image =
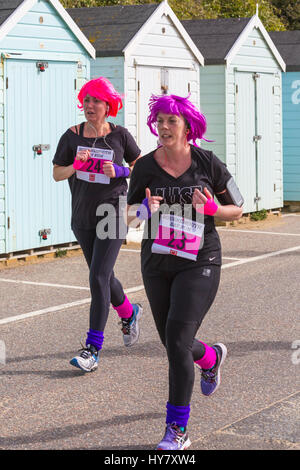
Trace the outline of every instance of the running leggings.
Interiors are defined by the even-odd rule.
[[[219,286],[221,267],[212,265],[207,267],[199,267],[174,273],[162,273],[154,270],[149,272],[149,267],[143,274],[143,279],[147,295],[158,332],[161,340],[166,349],[169,362],[169,403],[175,406],[189,406],[191,399],[195,377],[194,370],[194,361],[199,360],[205,354],[205,348],[202,343],[196,340],[195,336],[202,322],[205,315],[214,301]]]
[[[96,234],[96,229],[92,230],[84,230],[73,227],[73,231],[82,249],[89,268],[89,279],[91,294],[90,319],[90,329],[104,331],[108,316],[111,302],[115,306],[119,306],[124,302],[125,296],[121,283],[114,275],[113,269],[120,249],[123,241],[122,239],[99,239]]]

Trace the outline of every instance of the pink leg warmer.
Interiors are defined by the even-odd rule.
[[[195,362],[197,364],[203,369],[208,369],[212,368],[215,364],[217,359],[216,351],[211,347],[200,341],[203,345],[205,348],[205,353],[203,357]]]
[[[121,305],[117,306],[113,306],[113,307],[117,312],[120,318],[129,318],[132,316],[133,310],[132,304],[129,301],[126,295],[125,294],[125,299],[123,303]]]

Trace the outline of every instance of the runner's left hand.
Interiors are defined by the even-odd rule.
[[[211,194],[205,186],[204,191],[205,194],[201,193],[199,189],[195,189],[192,200],[193,207],[197,210],[197,205],[205,205],[208,199],[212,199],[212,195]]]
[[[103,171],[106,176],[110,178],[115,178],[116,176],[115,169],[112,162],[105,162],[103,165]]]

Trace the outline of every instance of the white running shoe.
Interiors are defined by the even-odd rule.
[[[143,310],[141,304],[132,304],[133,308],[133,313],[131,317],[127,319],[122,317],[121,322],[122,326],[121,330],[123,333],[123,337],[124,345],[127,347],[131,346],[137,342],[139,338],[140,331],[138,322],[142,314]]]
[[[71,359],[70,364],[86,372],[91,372],[95,371],[98,367],[99,357],[99,353],[96,348],[92,345],[88,345],[81,350],[79,351],[82,351],[80,355],[76,356]]]

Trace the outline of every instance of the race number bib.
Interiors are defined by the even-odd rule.
[[[97,148],[93,148],[78,146],[77,149],[77,153],[81,150],[90,150],[90,156],[86,162],[82,166],[79,170],[76,170],[76,174],[77,178],[85,181],[91,183],[95,183],[110,184],[110,178],[103,174],[103,164],[108,161],[112,161],[113,157],[113,150]]]
[[[162,214],[160,220],[157,234],[152,246],[152,253],[163,254],[169,254],[196,261],[199,250],[202,248],[204,239],[203,237],[204,231],[204,224],[180,217],[169,214]]]

